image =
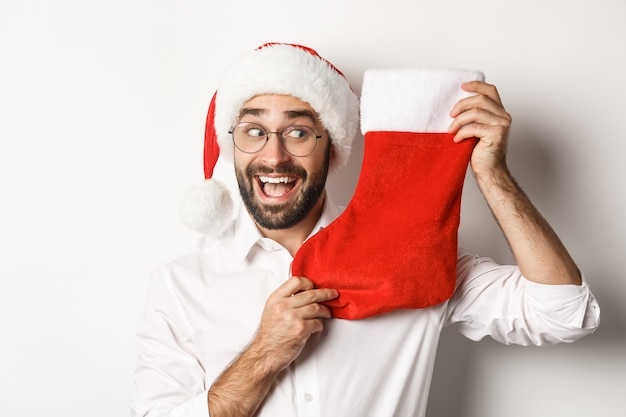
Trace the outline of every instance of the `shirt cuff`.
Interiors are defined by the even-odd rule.
[[[581,285],[568,284],[562,285],[541,284],[526,279],[525,285],[527,294],[536,302],[535,307],[540,311],[548,312],[551,317],[565,327],[574,328],[592,328],[597,326],[599,319],[599,308],[597,302],[593,296],[586,281],[583,276]]]
[[[194,397],[172,410],[171,417],[205,417],[209,416],[208,405],[208,393],[206,391]]]

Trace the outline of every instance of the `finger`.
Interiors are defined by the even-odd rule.
[[[334,289],[326,288],[322,289],[313,289],[300,292],[296,294],[292,297],[292,307],[300,307],[305,306],[311,304],[321,303],[335,299],[338,295],[338,291]]]
[[[493,126],[475,123],[474,124],[464,125],[454,136],[453,141],[457,143],[470,138],[479,138],[482,143],[494,143],[497,139],[495,138],[504,138],[506,135],[506,127],[497,125]]]
[[[302,318],[308,320],[323,318],[331,318],[331,313],[328,307],[317,303],[309,304],[300,308],[300,313]]]
[[[450,117],[455,118],[467,111],[476,108],[480,108],[502,117],[507,117],[508,114],[502,105],[499,103],[486,96],[480,95],[475,95],[473,96],[467,97],[460,100],[455,104],[450,113]]]
[[[291,277],[281,285],[275,292],[278,296],[285,297],[291,296],[302,291],[304,291],[315,288],[313,282],[306,278],[302,277]]]
[[[509,126],[511,121],[508,115],[495,114],[482,108],[473,108],[473,109],[463,112],[453,120],[449,127],[448,132],[451,133],[455,133],[464,126],[471,124],[481,124],[493,126]]]
[[[307,331],[309,335],[322,332],[324,327],[323,323],[321,319],[310,319],[312,320],[307,320]]]
[[[490,84],[480,81],[470,81],[465,83],[460,86],[464,91],[471,92],[488,97],[495,102],[502,105],[502,102],[498,91],[495,85]]]

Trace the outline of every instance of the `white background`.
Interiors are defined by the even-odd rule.
[[[135,354],[134,331],[143,303],[148,274],[153,266],[193,241],[197,235],[180,226],[178,205],[185,189],[202,178],[203,130],[208,103],[227,65],[238,55],[268,41],[302,43],[312,47],[344,71],[358,93],[364,69],[375,67],[461,67],[482,70],[498,88],[514,120],[509,155],[511,169],[538,207],[557,230],[587,276],[601,304],[603,320],[598,332],[572,345],[544,348],[503,347],[488,340],[470,343],[448,328],[443,336],[428,412],[428,417],[623,416],[626,383],[626,283],[623,266],[626,258],[624,133],[626,85],[626,4],[623,0],[427,1],[373,0],[259,1],[168,1],[0,0],[0,416],[127,416]],[[507,248],[469,174],[464,197],[460,240],[465,247],[503,262],[511,261]],[[348,202],[358,177],[362,143],[358,137],[352,162],[330,189],[338,202]]]

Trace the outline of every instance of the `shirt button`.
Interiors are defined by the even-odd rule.
[[[305,399],[307,402],[311,402],[313,399],[313,398],[312,394],[308,393],[305,394]]]

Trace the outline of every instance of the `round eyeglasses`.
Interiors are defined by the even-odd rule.
[[[279,135],[280,142],[283,148],[290,154],[297,157],[304,157],[310,155],[314,150],[318,140],[323,135],[318,135],[310,128],[306,126],[291,126],[279,132],[269,132],[262,126],[255,123],[244,122],[236,125],[228,132],[232,135],[235,146],[241,151],[245,153],[252,154],[260,151],[268,141],[271,133]]]

